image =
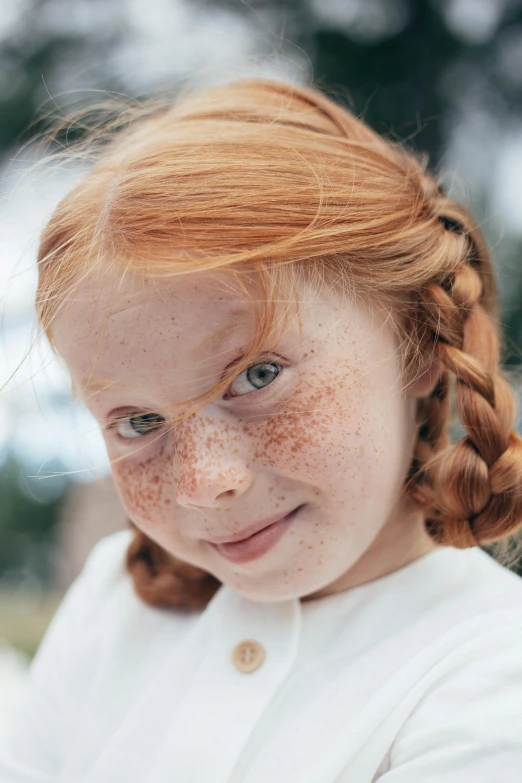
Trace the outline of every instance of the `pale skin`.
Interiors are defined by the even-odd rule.
[[[254,386],[246,370],[232,382],[227,395],[222,395],[180,423],[166,424],[175,404],[204,392],[219,380],[226,367],[244,353],[252,336],[251,309],[245,296],[220,284],[220,273],[203,272],[161,283],[127,280],[115,287],[92,280],[82,283],[52,328],[56,345],[84,402],[102,427],[117,490],[130,519],[155,542],[177,557],[211,573],[222,582],[252,600],[273,602],[294,598],[316,600],[383,577],[438,548],[425,531],[423,513],[402,491],[416,435],[415,410],[417,398],[427,395],[438,379],[439,367],[428,361],[414,380],[400,377],[397,339],[386,313],[341,298],[336,294],[303,289],[300,299],[301,338],[296,320],[277,345],[266,345],[255,366],[264,372],[265,386]],[[302,506],[285,535],[262,557],[240,564],[228,561],[208,543],[208,539],[237,534],[256,521],[292,510]],[[224,339],[215,347],[209,341],[224,326]],[[226,325],[233,311],[240,311],[236,325]],[[110,430],[106,426],[120,416],[129,417]],[[149,417],[155,411],[154,430]]]

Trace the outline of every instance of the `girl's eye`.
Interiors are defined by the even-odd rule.
[[[162,426],[165,422],[165,419],[157,413],[151,412],[149,413],[123,416],[115,420],[109,425],[109,429],[114,430],[124,439],[131,439],[143,436]]]
[[[281,371],[282,366],[272,362],[261,362],[247,368],[234,379],[225,395],[226,399],[245,395],[254,391],[262,389],[271,384]],[[165,424],[165,418],[154,412],[132,414],[116,418],[108,425],[108,429],[115,432],[123,439],[127,440],[142,437],[158,429]]]
[[[245,395],[257,389],[261,389],[269,385],[279,374],[282,366],[271,362],[261,362],[247,368],[235,378],[229,387],[226,397],[227,398]]]

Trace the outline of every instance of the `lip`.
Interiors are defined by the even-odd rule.
[[[224,537],[220,537],[206,540],[210,543],[216,545],[240,542],[249,538],[264,529],[280,521],[297,509],[293,509],[293,510],[284,515],[274,515],[270,517],[252,524],[236,535]]]
[[[296,515],[302,506],[298,506],[285,516],[279,519],[246,538],[233,542],[217,544],[211,542],[211,545],[217,552],[228,560],[235,563],[244,563],[258,558],[262,556],[275,546],[291,525]]]

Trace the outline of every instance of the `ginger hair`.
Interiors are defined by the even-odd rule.
[[[68,295],[86,275],[111,269],[161,279],[215,268],[225,272],[241,287],[241,271],[254,271],[267,297],[257,316],[257,338],[247,356],[233,369],[233,378],[250,364],[274,320],[275,292],[292,289],[297,277],[389,306],[400,341],[403,371],[413,378],[423,356],[435,356],[443,371],[431,395],[418,401],[418,434],[404,489],[424,510],[426,529],[437,544],[465,548],[508,540],[522,525],[522,443],[514,427],[514,393],[499,367],[501,344],[497,295],[491,259],[482,234],[466,209],[446,196],[437,178],[428,172],[426,159],[375,133],[362,121],[315,89],[262,80],[246,80],[188,94],[163,107],[149,105],[127,112],[124,129],[105,128],[95,163],[81,183],[61,201],[43,232],[38,256],[39,280],[36,303],[39,323],[52,342],[52,323]],[[221,585],[215,577],[172,556],[136,528],[125,560],[138,595],[148,604],[193,609],[204,606]],[[228,377],[189,404],[200,407],[221,393],[232,380]],[[449,430],[452,400],[465,433],[451,444]]]

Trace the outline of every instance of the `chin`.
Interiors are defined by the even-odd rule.
[[[275,586],[273,585],[256,585],[246,580],[240,583],[226,580],[223,580],[225,584],[236,592],[249,600],[260,603],[278,603],[298,598],[312,591],[286,585]]]

